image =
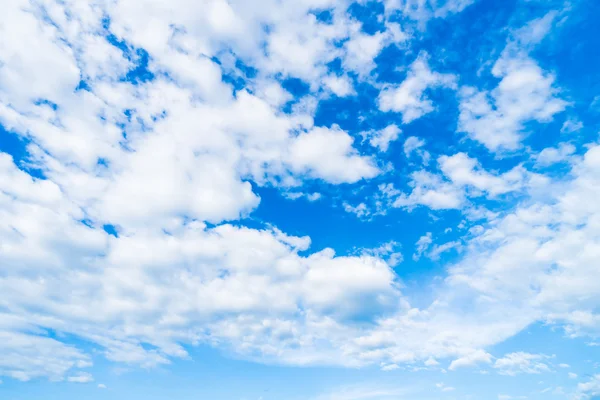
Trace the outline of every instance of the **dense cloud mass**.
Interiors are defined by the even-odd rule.
[[[364,4],[342,0],[64,1],[11,0],[3,6],[0,22],[0,135],[19,144],[0,153],[0,374],[23,382],[38,378],[83,383],[93,381],[93,357],[132,367],[152,367],[188,357],[190,346],[208,345],[254,361],[292,365],[380,366],[385,371],[407,365],[452,371],[482,365],[501,375],[542,374],[557,368],[551,356],[523,351],[495,355],[491,349],[539,322],[563,331],[565,338],[593,338],[600,334],[600,176],[600,148],[596,137],[586,142],[575,138],[585,125],[570,116],[536,154],[527,139],[538,126],[550,125],[575,106],[555,72],[536,59],[535,50],[573,11],[565,5],[511,26],[503,44],[478,66],[491,80],[481,85],[439,62],[439,53],[416,47],[430,22],[468,11],[474,1],[384,1],[379,3],[378,30],[366,27]],[[459,213],[457,236],[445,241],[423,228],[415,245],[390,241],[376,248],[356,243],[352,253],[311,245],[311,237],[280,231],[277,221],[253,221],[267,190],[277,192],[290,202],[310,201],[370,222],[426,211],[431,214]],[[359,97],[367,90],[372,109],[355,116],[364,121],[385,115],[389,122],[352,130],[341,121],[324,123],[318,111],[323,103]],[[441,113],[441,99],[450,99],[453,116],[453,146],[430,146],[436,140],[407,127]],[[428,300],[406,288],[398,268],[407,263],[426,260],[445,264],[435,283],[420,282]],[[583,379],[569,396],[582,400],[600,394],[597,375]],[[404,56],[387,76],[380,68],[381,54],[394,50]],[[377,391],[370,396],[338,398],[388,398]],[[450,393],[454,388],[439,383],[438,390]],[[502,163],[519,152],[527,157]]]

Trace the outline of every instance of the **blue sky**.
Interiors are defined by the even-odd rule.
[[[485,0],[203,0],[92,1],[10,0],[0,16],[0,396],[10,400],[54,399],[424,400],[431,399],[592,399],[600,397],[600,160],[599,4],[593,1]]]

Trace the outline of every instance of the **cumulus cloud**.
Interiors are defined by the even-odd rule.
[[[415,245],[416,249],[415,250],[415,254],[413,254],[413,260],[417,261],[433,242],[431,232],[427,232],[427,234],[420,237],[416,243]]]
[[[452,371],[460,368],[467,367],[471,367],[481,363],[487,364],[491,363],[492,356],[484,351],[479,350],[472,353],[466,355],[462,357],[456,359],[451,362],[448,369]]]
[[[445,180],[438,175],[423,170],[411,173],[411,180],[409,184],[411,188],[410,194],[401,193],[393,202],[392,206],[398,208],[412,208],[419,205],[425,206],[434,210],[447,209],[456,209],[461,208],[465,200],[464,193],[460,188]]]
[[[392,124],[380,130],[374,130],[362,133],[362,136],[367,139],[370,145],[377,148],[381,151],[385,152],[388,150],[390,143],[398,139],[401,132],[397,125]]]
[[[340,97],[345,97],[351,95],[355,93],[351,80],[347,76],[343,76],[327,75],[323,80],[324,85],[328,88],[331,92]]]
[[[402,114],[402,123],[407,124],[435,110],[433,102],[427,97],[426,92],[428,89],[439,88],[456,88],[455,76],[448,74],[444,74],[432,71],[429,67],[427,54],[423,53],[412,63],[405,79],[400,85],[394,86],[387,86],[381,92],[378,99],[380,110],[397,112]]]
[[[513,376],[520,373],[537,374],[544,372],[550,372],[550,369],[548,365],[541,361],[548,358],[547,356],[522,352],[518,352],[512,353],[506,355],[502,358],[497,359],[494,364],[494,368],[498,369],[498,373]]]
[[[541,167],[545,167],[557,163],[568,161],[575,152],[576,148],[572,144],[566,143],[560,143],[557,148],[552,147],[546,148],[541,151],[536,157],[536,166]]]
[[[424,23],[433,18],[442,18],[452,14],[460,12],[476,1],[474,0],[445,0],[441,1],[433,0],[386,0],[386,7],[391,10],[399,10],[405,15],[422,23]]]
[[[323,185],[354,184],[383,174],[376,155],[364,153],[352,133],[335,125],[319,126],[314,117],[323,87],[340,97],[352,95],[349,78],[368,82],[382,48],[406,39],[399,25],[385,21],[383,30],[369,35],[347,14],[347,3],[322,0],[248,2],[216,0],[209,4],[179,0],[173,3],[124,1],[99,4],[64,1],[38,8],[27,1],[9,2],[0,17],[3,38],[18,35],[19,40],[0,42],[0,123],[26,142],[23,160],[0,152],[0,354],[0,375],[23,381],[41,378],[84,383],[93,381],[91,355],[68,341],[69,336],[92,344],[108,361],[149,368],[188,356],[185,346],[207,344],[253,360],[299,365],[390,366],[418,362],[434,367],[441,360],[452,360],[450,370],[493,361],[486,349],[510,337],[536,321],[561,324],[570,337],[599,331],[598,300],[598,206],[581,198],[598,198],[600,154],[596,144],[572,163],[570,179],[544,204],[524,202],[473,232],[462,259],[453,265],[428,304],[412,305],[394,268],[404,259],[396,241],[348,254],[337,254],[329,247],[312,248],[310,237],[289,235],[268,224],[243,225],[260,203],[259,188],[267,187],[315,201],[318,194],[307,194],[306,183],[316,181]],[[526,55],[504,53],[491,72],[501,81],[491,94],[464,88],[460,121],[462,129],[492,149],[516,147],[526,120],[547,121],[566,106],[555,91],[554,78]],[[487,170],[475,159],[461,152],[438,159],[439,171],[409,171],[406,194],[387,182],[380,187],[393,208],[460,209],[475,196],[493,198],[523,188],[528,174],[519,168],[501,172]],[[405,124],[436,110],[428,90],[456,87],[456,76],[432,71],[424,54],[412,63],[402,84],[386,86],[378,97],[378,108],[400,113]],[[459,244],[454,241],[435,246],[429,233],[417,242],[416,256],[436,257]],[[421,2],[431,18],[462,10],[470,1]],[[400,133],[394,124],[368,135],[370,145],[384,152]],[[286,78],[303,79],[308,93],[300,98],[283,89]],[[398,391],[370,390],[331,398],[391,397]],[[413,136],[404,142],[405,155],[425,153],[423,141]],[[501,370],[517,368],[514,355],[496,361]],[[362,201],[355,207],[342,203],[346,210],[367,216],[369,207]],[[327,65],[338,58],[345,71],[334,76]],[[319,21],[314,11],[330,9],[331,21]],[[593,393],[593,384],[582,384],[581,393]],[[539,361],[529,358],[530,368],[539,370]],[[535,42],[542,27],[527,34]],[[402,5],[389,3],[390,13]],[[483,132],[491,125],[492,137]]]
[[[312,176],[330,181],[334,183],[355,182],[363,178],[372,178],[380,172],[371,158],[360,156],[356,150],[352,147],[353,139],[346,133],[337,128],[329,129],[317,127],[310,131],[302,134],[295,138],[290,146],[289,161],[294,170],[307,173]]]
[[[530,24],[541,24],[540,26],[532,27],[523,34],[517,34],[514,41],[509,42],[500,57],[494,64],[491,71],[492,75],[499,80],[498,85],[491,91],[482,90],[472,87],[463,87],[460,91],[460,99],[459,131],[467,133],[472,139],[478,141],[491,151],[515,150],[521,146],[526,121],[535,121],[543,123],[551,121],[554,115],[564,110],[569,104],[560,98],[558,89],[555,85],[555,75],[545,71],[528,54],[530,45],[538,42],[548,32],[550,20],[542,22],[534,21]]]
[[[585,382],[582,382],[577,385],[577,391],[573,398],[579,400],[588,399],[592,399],[600,394],[600,375],[596,374],[589,379]]]
[[[425,145],[425,141],[424,140],[414,136],[413,136],[406,138],[404,145],[404,151],[406,156],[409,157],[412,153],[421,148]]]
[[[459,186],[468,186],[478,191],[487,192],[491,197],[520,189],[524,183],[526,172],[522,167],[516,167],[501,175],[494,175],[482,169],[476,160],[471,158],[464,153],[458,153],[452,156],[442,156],[438,159],[441,171],[455,184]]]

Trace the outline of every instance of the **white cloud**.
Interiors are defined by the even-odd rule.
[[[442,254],[453,249],[456,249],[460,251],[462,245],[460,241],[453,241],[438,245],[434,245],[427,255],[430,259],[436,261],[440,259],[441,254]]]
[[[371,158],[360,156],[352,146],[353,140],[347,133],[335,127],[331,129],[317,127],[310,131],[302,134],[295,138],[291,144],[289,161],[293,170],[303,173],[307,173],[314,177],[324,179],[334,183],[355,182],[361,179],[373,177],[380,172]]]
[[[439,365],[439,362],[434,359],[435,358],[430,357],[423,363],[427,366],[430,367],[434,367]]]
[[[377,148],[381,151],[386,152],[388,149],[390,143],[398,139],[401,131],[395,124],[391,124],[381,130],[364,132],[362,134],[363,137],[368,140],[370,145]]]
[[[577,391],[574,397],[577,400],[592,399],[600,395],[600,375],[596,374],[590,378],[587,382],[582,382],[577,385]]]
[[[384,88],[379,95],[379,109],[383,111],[390,111],[402,113],[402,123],[407,124],[435,110],[433,103],[426,95],[426,91],[431,88],[438,88],[442,87],[451,88],[455,88],[455,76],[450,74],[443,74],[436,72],[430,70],[427,59],[427,55],[423,53],[412,63],[405,79],[399,86],[389,86]]]
[[[0,374],[21,381],[27,381],[38,378],[46,377],[54,381],[62,380],[65,373],[72,368],[83,368],[91,366],[90,358],[79,350],[51,338],[39,335],[34,335],[18,332],[24,328],[32,328],[30,324],[26,324],[20,319],[2,313],[0,317],[0,350],[3,355],[0,361]]]
[[[566,143],[560,143],[556,148],[552,147],[546,148],[541,151],[536,157],[536,166],[543,167],[562,162],[568,161],[575,152],[576,148],[572,144]]]
[[[455,388],[450,386],[448,386],[443,383],[438,383],[435,385],[440,391],[445,392],[450,392],[455,390]]]
[[[396,266],[402,262],[404,258],[400,250],[400,245],[393,241],[385,243],[378,247],[366,252],[370,253],[375,256],[386,260],[387,264],[392,267]]]
[[[416,247],[415,252],[413,255],[413,260],[417,261],[418,260],[419,260],[421,256],[429,247],[432,243],[432,236],[431,232],[427,232],[426,235],[421,236],[418,240],[415,245]]]
[[[340,97],[346,97],[355,93],[352,83],[348,76],[341,76],[329,75],[322,79],[324,84],[331,92]]]
[[[348,69],[355,71],[360,75],[368,75],[375,66],[374,59],[380,52],[384,46],[387,36],[385,33],[378,32],[372,35],[365,34],[361,32],[359,27],[354,28],[358,31],[353,36],[345,45],[346,53],[344,59],[344,66]]]
[[[78,373],[78,374],[70,376],[67,379],[68,382],[77,383],[89,383],[94,381],[94,380],[91,374],[87,373]]]
[[[471,158],[464,153],[458,153],[452,156],[441,156],[438,160],[442,172],[454,183],[459,186],[468,186],[479,191],[486,192],[493,196],[502,194],[520,189],[524,183],[526,172],[523,168],[517,167],[499,176],[490,173],[482,169],[477,160]]]
[[[513,34],[516,40],[522,45],[534,45],[542,41],[548,34],[551,30],[553,24],[558,14],[556,11],[551,11],[542,17],[533,20],[529,22],[524,26],[516,30]]]
[[[500,195],[535,186],[536,177],[522,167],[518,166],[502,174],[497,175],[484,170],[477,160],[471,158],[463,153],[458,153],[452,156],[439,156],[438,163],[443,176],[424,170],[412,172],[409,184],[411,188],[410,194],[403,193],[396,191],[383,191],[384,195],[391,199],[391,207],[411,209],[419,205],[425,206],[434,210],[453,209],[461,209],[466,207],[468,198],[483,196],[490,198],[494,198]]]
[[[385,21],[385,30],[371,34],[365,33],[362,29],[362,23],[354,21],[348,24],[349,35],[349,40],[344,43],[343,65],[346,70],[353,71],[359,75],[359,77],[364,79],[369,76],[376,65],[374,60],[387,45],[396,45],[407,41],[409,37],[401,28],[399,24]]]
[[[445,181],[439,176],[426,171],[416,171],[411,174],[411,180],[409,184],[412,189],[410,195],[402,194],[393,201],[393,207],[399,208],[403,207],[410,208],[420,205],[426,206],[434,210],[447,209],[459,209],[464,203],[464,192],[458,187],[449,182]]]
[[[104,384],[98,384],[97,387],[99,389],[105,389],[108,387]]]
[[[473,352],[456,359],[451,362],[448,368],[451,372],[459,368],[470,367],[483,363],[488,364],[492,362],[492,356],[484,351],[478,350]]]
[[[560,131],[561,133],[568,134],[576,132],[582,129],[583,129],[584,126],[582,122],[576,119],[574,119],[568,118],[563,124]]]
[[[404,145],[404,152],[406,156],[406,157],[410,157],[411,154],[415,151],[421,148],[425,145],[425,141],[424,140],[414,136],[413,136],[406,138]]]
[[[510,337],[537,320],[566,322],[570,334],[581,334],[598,327],[595,315],[585,309],[596,304],[598,279],[590,259],[595,259],[597,204],[582,204],[579,199],[596,197],[598,174],[598,147],[592,147],[573,169],[574,181],[562,184],[557,198],[546,206],[524,204],[483,229],[468,245],[464,259],[452,268],[434,303],[421,309],[412,307],[394,284],[395,276],[386,263],[374,256],[337,257],[329,250],[299,256],[310,244],[309,238],[291,237],[276,230],[259,230],[222,225],[210,229],[200,222],[174,222],[166,235],[161,229],[139,228],[113,239],[100,229],[80,224],[81,211],[61,188],[53,189],[52,181],[31,179],[4,156],[1,178],[11,192],[1,198],[3,243],[12,244],[0,260],[9,273],[0,282],[3,297],[26,312],[21,316],[33,324],[73,334],[97,344],[111,360],[150,366],[186,354],[180,345],[206,341],[261,360],[274,360],[295,365],[335,361],[342,365],[395,364],[453,357],[450,369],[492,361],[485,348]],[[62,351],[52,350],[52,360],[67,360],[57,364],[50,360],[38,371],[21,360],[33,357],[18,346],[10,365],[3,365],[3,375],[28,377],[61,376],[86,359],[82,353],[52,339],[47,339]],[[370,327],[359,327],[344,323],[347,318],[361,313],[365,307],[381,317]],[[44,281],[31,280],[28,273],[36,265],[44,265]],[[28,237],[27,247],[18,246],[22,234]],[[474,306],[467,311],[461,306],[467,298]],[[41,340],[39,336],[27,334],[26,340]],[[27,369],[26,375],[20,375],[16,366]],[[561,229],[548,229],[558,223]],[[38,300],[27,294],[38,293]]]
[[[526,122],[535,121],[544,123],[551,121],[553,116],[566,108],[568,103],[558,97],[559,91],[554,85],[555,76],[543,70],[528,54],[530,46],[540,41],[549,30],[549,26],[554,16],[534,21],[516,34],[516,39],[508,43],[501,56],[495,63],[491,71],[494,77],[500,79],[497,87],[490,92],[470,87],[463,87],[460,92],[459,131],[467,133],[472,139],[481,143],[491,151],[514,150],[520,147],[524,132]]]
[[[383,365],[381,368],[382,371],[391,371],[396,370],[400,368],[397,364],[385,364],[387,365]]]
[[[16,379],[91,380],[91,374],[80,371],[91,366],[90,355],[66,342],[71,335],[89,343],[112,362],[148,367],[169,363],[173,358],[188,356],[184,346],[208,344],[254,360],[289,364],[390,365],[452,359],[451,369],[492,360],[485,349],[508,338],[536,321],[565,324],[569,336],[585,335],[598,329],[598,251],[598,204],[580,202],[581,198],[598,198],[599,149],[593,146],[572,166],[573,181],[564,182],[548,204],[523,204],[475,232],[465,251],[465,258],[452,268],[429,305],[412,306],[391,267],[403,258],[397,246],[389,244],[350,256],[337,256],[330,248],[310,252],[310,238],[290,236],[274,228],[253,229],[226,223],[249,214],[261,201],[251,185],[268,185],[303,194],[303,180],[318,179],[330,184],[351,183],[380,174],[374,158],[358,153],[351,135],[337,127],[314,127],[313,115],[318,99],[309,93],[284,114],[279,108],[291,99],[275,78],[294,76],[308,81],[311,92],[323,87],[329,73],[324,65],[337,56],[364,78],[382,47],[402,38],[390,23],[383,37],[364,35],[345,14],[344,4],[322,1],[279,2],[215,1],[209,5],[181,0],[170,4],[125,1],[103,5],[65,2],[51,3],[44,18],[26,2],[9,2],[1,16],[2,37],[20,37],[0,44],[0,120],[3,126],[28,138],[28,162],[42,170],[45,179],[33,178],[4,153],[0,154],[0,264],[4,270],[0,280],[0,375]],[[447,177],[425,171],[411,173],[411,194],[400,194],[391,186],[382,186],[397,207],[425,205],[435,209],[460,208],[467,202],[466,186],[493,195],[513,190],[517,177],[487,172],[466,156],[444,158]],[[491,96],[502,115],[492,113],[491,122],[505,123],[508,114],[523,122],[526,116],[545,121],[565,105],[552,92],[553,78],[527,59],[502,58],[495,71],[504,80]],[[454,76],[430,71],[424,56],[417,58],[402,85],[385,89],[379,99],[409,122],[435,109],[426,90],[437,87],[454,87]],[[112,47],[106,40],[105,16],[117,38],[149,52],[148,70],[157,74],[154,80],[132,83],[123,78],[140,59]],[[223,73],[234,71],[236,58],[259,70],[247,90],[236,90],[223,81]],[[397,390],[348,391],[332,399],[386,398],[399,395]],[[522,105],[514,99],[522,82],[538,103]],[[309,10],[332,7],[333,23],[320,23]],[[469,2],[452,1],[435,9],[434,14],[458,11]],[[104,232],[104,224],[116,226],[118,238]],[[76,91],[82,77],[89,89]],[[406,143],[409,155],[420,146]]]
[[[322,197],[321,193],[315,192],[311,193],[295,192],[283,192],[283,196],[291,200],[296,200],[302,198],[304,198],[310,202],[314,202],[322,198]]]
[[[406,139],[403,146],[403,149],[406,157],[410,160],[412,155],[415,154],[419,157],[422,164],[426,166],[429,165],[430,160],[431,156],[429,152],[424,149],[425,144],[426,144],[425,140],[414,136],[411,136]]]
[[[343,206],[345,211],[349,213],[355,214],[356,216],[360,218],[365,217],[370,215],[370,211],[366,204],[364,203],[359,203],[358,205],[354,206],[344,201]]]
[[[512,376],[516,375],[520,373],[535,374],[546,372],[550,372],[549,366],[541,361],[547,358],[545,355],[532,354],[523,352],[517,352],[505,355],[504,357],[496,360],[494,364],[494,368],[497,369],[500,374]]]
[[[476,1],[474,0],[445,0],[441,1],[433,0],[386,0],[386,9],[393,10],[398,10],[402,12],[402,14],[423,24],[433,18],[445,18],[452,14],[460,12]]]
[[[595,222],[598,210],[595,205],[581,203],[580,199],[597,197],[595,182],[598,178],[599,148],[593,145],[573,169],[576,177],[564,187],[546,204],[523,205],[499,220],[494,227],[484,232],[471,245],[478,249],[452,270],[449,280],[458,288],[464,285],[482,296],[491,296],[504,303],[508,302],[523,315],[535,320],[541,314],[547,322],[564,323],[568,335],[575,336],[597,331],[600,327],[600,318],[591,310],[597,299],[596,275],[596,271],[590,269],[588,262],[598,247],[598,232]],[[588,300],[580,302],[583,297]]]

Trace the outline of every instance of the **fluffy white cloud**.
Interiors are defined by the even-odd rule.
[[[470,245],[474,252],[452,271],[449,281],[458,286],[465,285],[484,296],[492,295],[498,299],[510,300],[521,314],[554,322],[561,321],[567,324],[566,330],[571,336],[596,331],[600,328],[598,316],[593,312],[597,299],[596,274],[589,261],[598,250],[597,206],[582,202],[578,199],[596,196],[596,185],[600,155],[599,148],[594,145],[574,168],[575,178],[567,187],[546,204],[523,205],[497,222],[494,227],[484,233]]]
[[[384,152],[388,150],[390,143],[398,139],[401,132],[400,128],[397,127],[397,125],[392,124],[380,130],[364,132],[362,134],[363,137],[368,140],[370,145],[379,149],[379,150]]]
[[[553,116],[566,108],[568,103],[558,97],[558,89],[554,86],[555,76],[545,71],[527,54],[528,47],[540,40],[548,29],[531,28],[524,34],[517,33],[515,40],[509,43],[491,70],[492,75],[500,80],[496,88],[490,92],[470,87],[463,87],[460,92],[459,130],[467,133],[472,139],[481,143],[491,151],[514,150],[520,147],[526,122],[530,121],[547,122],[551,121]],[[527,26],[538,24],[538,21],[534,21]]]
[[[387,365],[453,359],[451,369],[492,360],[485,350],[539,320],[564,324],[571,337],[598,330],[598,274],[592,262],[598,258],[598,205],[580,203],[580,198],[598,198],[599,148],[591,145],[584,158],[573,162],[572,177],[545,206],[525,204],[482,227],[465,247],[465,259],[452,268],[429,305],[414,307],[401,291],[401,284],[392,268],[403,259],[396,242],[338,257],[330,248],[310,250],[310,238],[287,235],[273,227],[253,229],[226,223],[250,214],[260,201],[252,185],[283,188],[286,193],[304,193],[303,181],[315,178],[325,184],[354,183],[381,173],[375,158],[358,152],[352,135],[336,126],[313,126],[318,92],[325,86],[340,96],[351,94],[343,82],[332,81],[326,63],[336,58],[365,81],[382,47],[407,39],[398,26],[387,22],[385,31],[369,36],[345,13],[348,3],[327,0],[195,2],[180,0],[174,2],[126,1],[97,4],[70,1],[45,3],[43,8],[27,1],[11,1],[1,13],[0,34],[20,40],[0,42],[0,123],[28,140],[27,157],[19,166],[8,154],[0,153],[0,309],[0,375],[22,380],[46,378],[76,382],[92,381],[90,356],[59,334],[72,335],[89,343],[110,361],[150,367],[187,355],[184,346],[204,343],[227,349],[251,359],[292,364]],[[411,173],[411,194],[401,194],[388,184],[382,188],[395,207],[461,208],[477,191],[493,197],[521,186],[518,173],[490,173],[463,153],[438,160],[443,174],[421,171]],[[503,79],[493,97],[500,114],[486,117],[501,124],[509,113],[522,123],[526,118],[546,120],[565,105],[553,95],[552,79],[529,59],[503,57],[493,70]],[[405,124],[434,110],[428,89],[455,86],[455,76],[431,71],[423,55],[413,63],[403,84],[382,91],[378,106],[402,113]],[[292,98],[277,81],[292,76],[309,82],[309,94],[302,99]],[[434,16],[461,10],[469,1],[427,2],[427,13]],[[399,135],[396,127],[374,134],[371,144],[383,150]],[[238,61],[258,70],[241,90],[228,83],[225,75],[246,79]],[[524,81],[535,98],[523,109],[515,98]],[[313,11],[331,9],[331,22],[318,21]],[[420,140],[405,141],[406,154],[419,150]],[[37,167],[44,178],[35,178],[19,167]],[[390,392],[374,391],[353,398],[384,397]],[[350,212],[369,212],[362,202]],[[434,246],[433,257],[449,246]]]
[[[284,191],[283,196],[291,200],[296,200],[302,198],[304,198],[310,202],[313,202],[318,200],[322,197],[321,193],[315,192],[311,193],[293,192],[285,192]]]
[[[537,374],[551,371],[548,365],[541,361],[548,358],[547,356],[522,352],[513,353],[507,354],[502,358],[495,360],[494,367],[501,374],[513,376],[520,373]]]
[[[552,147],[546,148],[541,151],[536,157],[536,166],[543,167],[551,165],[556,163],[568,161],[573,154],[575,153],[576,149],[572,144],[566,143],[560,143],[556,148]]]
[[[393,207],[400,208],[402,207],[411,209],[416,206],[421,205],[428,207],[435,210],[446,209],[459,209],[464,203],[464,192],[460,188],[453,184],[444,180],[438,175],[425,171],[416,171],[411,174],[411,180],[409,184],[412,189],[409,195],[403,193],[396,197],[392,204]]]
[[[340,97],[345,97],[351,95],[355,93],[352,83],[348,76],[341,76],[329,75],[322,79],[324,84],[331,92]]]
[[[425,145],[425,141],[424,140],[414,136],[413,136],[406,138],[404,145],[404,151],[406,156],[409,157],[415,151],[421,148]]]
[[[455,388],[450,386],[448,386],[443,383],[438,383],[435,385],[440,391],[445,392],[450,392],[455,390]]]
[[[561,128],[561,133],[569,134],[572,133],[576,132],[582,129],[584,124],[580,121],[576,119],[567,119],[563,124]]]
[[[381,92],[378,99],[380,110],[398,112],[402,114],[402,122],[406,124],[435,110],[433,103],[426,95],[426,91],[431,88],[437,88],[441,87],[452,88],[456,87],[455,76],[450,74],[444,74],[433,71],[429,68],[427,54],[423,53],[412,63],[405,79],[400,85],[394,86],[387,86]]]
[[[387,190],[382,190],[383,195],[391,200],[390,207],[411,209],[419,205],[428,207],[434,210],[455,209],[465,209],[468,213],[478,212],[473,209],[467,209],[468,199],[483,196],[490,198],[512,192],[518,192],[528,189],[534,189],[538,181],[543,178],[528,171],[520,165],[502,174],[496,174],[484,170],[477,160],[470,157],[463,153],[458,153],[451,156],[440,156],[437,161],[443,175],[423,170],[412,172],[409,184],[411,191],[407,194],[386,186]]]
[[[75,335],[99,346],[111,361],[150,366],[187,355],[181,344],[205,342],[236,348],[240,352],[287,360],[291,363],[318,362],[319,352],[282,355],[262,339],[288,340],[281,348],[295,349],[302,340],[317,341],[313,331],[364,312],[363,307],[393,311],[399,293],[389,266],[377,256],[336,257],[329,248],[300,258],[298,252],[308,247],[309,239],[290,237],[276,230],[256,230],[223,225],[208,229],[203,220],[217,224],[250,213],[260,201],[250,184],[295,187],[310,177],[335,183],[354,182],[380,173],[374,161],[354,150],[352,137],[338,128],[313,127],[311,97],[296,105],[288,115],[278,109],[291,98],[272,77],[277,74],[318,80],[324,75],[323,63],[335,56],[331,42],[351,34],[345,13],[337,14],[331,27],[320,23],[307,11],[331,4],[308,1],[285,8],[264,2],[283,11],[275,14],[243,2],[212,1],[208,11],[184,0],[168,6],[169,12],[158,2],[116,2],[105,7],[67,2],[46,4],[47,15],[27,2],[13,2],[3,11],[1,28],[7,37],[19,32],[22,42],[3,41],[0,58],[0,120],[3,126],[28,138],[29,163],[43,170],[44,179],[35,179],[17,167],[9,155],[0,153],[0,258],[6,273],[0,278],[3,346],[0,374],[23,380],[44,377],[81,382],[91,380],[91,375],[76,370],[90,365],[88,354],[45,335],[45,328]],[[261,75],[235,94],[222,75],[240,73],[220,50],[230,46],[242,58],[261,68]],[[124,78],[134,67],[156,75],[156,79],[132,81]],[[265,23],[273,24],[265,57],[261,49]],[[259,328],[272,332],[254,337],[243,331]],[[139,66],[143,60],[135,47],[148,51],[148,65]],[[337,289],[330,287],[337,274],[346,282]],[[105,233],[103,225],[114,225],[118,238]],[[26,329],[11,322],[15,318],[28,321]],[[110,40],[123,41],[124,51],[111,44]],[[388,260],[398,262],[398,255],[390,254]]]
[[[442,18],[454,13],[460,12],[477,0],[444,0],[440,1],[436,0],[386,0],[386,7],[390,10],[399,10],[405,15],[422,23],[426,22],[432,18]]]
[[[317,178],[321,178],[334,183],[355,182],[363,178],[369,178],[377,175],[379,171],[370,158],[360,156],[352,146],[353,140],[351,136],[337,128],[328,129],[317,127],[310,131],[299,135],[292,142],[289,155],[289,162],[294,170],[305,173]]]
[[[40,336],[20,331],[36,327],[25,323],[22,319],[4,313],[0,317],[0,350],[3,355],[0,361],[0,375],[23,381],[45,377],[57,381],[61,380],[68,371],[75,368],[86,368],[92,365],[89,356],[74,347],[66,345],[50,337],[44,336],[44,332],[39,332]]]
[[[494,175],[482,169],[476,160],[471,158],[464,153],[458,153],[452,156],[441,156],[438,160],[442,172],[456,185],[470,187],[478,191],[487,192],[491,197],[520,189],[524,183],[527,172],[521,167],[516,167],[509,171],[501,175]]]
[[[448,369],[452,371],[460,368],[467,367],[471,367],[481,363],[487,364],[491,363],[492,357],[489,353],[481,350],[478,350],[459,358],[452,361],[448,368]]]
[[[383,47],[386,40],[386,35],[380,32],[370,35],[360,32],[360,29],[357,25],[357,31],[345,45],[346,54],[344,60],[344,64],[348,69],[356,71],[361,75],[367,75],[375,66],[374,59],[380,52]]]
[[[414,255],[413,253],[413,260],[417,261],[421,256],[429,247],[432,243],[433,241],[431,232],[427,232],[426,235],[421,236],[418,240],[415,245],[416,246],[415,253]]]
[[[577,385],[577,392],[573,397],[577,400],[592,399],[600,395],[600,374],[593,375],[587,382],[582,382]]]
[[[460,251],[462,245],[460,241],[453,241],[445,243],[438,245],[434,245],[427,255],[430,259],[435,261],[439,260],[442,254],[451,250],[456,249]]]
[[[110,360],[145,365],[168,362],[168,358],[186,355],[179,344],[208,341],[218,346],[226,346],[251,358],[277,360],[293,364],[319,363],[334,359],[345,365],[361,365],[377,362],[394,363],[452,357],[451,369],[492,361],[490,355],[482,349],[503,340],[537,320],[565,321],[571,334],[582,334],[597,327],[595,316],[582,307],[597,304],[597,282],[589,259],[594,256],[596,205],[571,207],[571,200],[593,195],[598,185],[583,183],[598,180],[598,147],[592,147],[576,168],[576,177],[552,207],[521,207],[484,231],[470,243],[465,259],[452,269],[435,302],[423,309],[412,308],[394,285],[395,275],[383,261],[374,256],[335,257],[330,249],[300,257],[298,251],[308,249],[309,239],[287,236],[276,230],[261,231],[224,225],[209,229],[198,221],[173,226],[167,235],[148,228],[115,238],[80,223],[79,215],[68,216],[69,203],[60,190],[51,198],[29,199],[15,191],[3,202],[3,241],[2,263],[11,273],[0,280],[4,306],[36,325],[81,336],[101,346]],[[344,322],[368,310],[382,316],[372,326],[358,327]],[[73,348],[56,374],[85,365],[85,356]],[[41,271],[44,281],[30,279],[31,265],[40,265],[41,259],[46,269]],[[24,184],[33,186],[24,193],[31,193],[49,182],[28,178]],[[9,164],[5,176],[28,177]],[[28,369],[27,376],[49,376],[49,372]],[[467,311],[459,305],[471,297],[475,305]],[[67,236],[68,246],[55,241],[73,230],[73,236]],[[42,340],[43,336],[26,333],[26,340]],[[551,230],[544,226],[558,223],[563,228]],[[22,235],[30,238],[23,249]],[[16,367],[10,363],[3,371],[11,371]],[[56,227],[62,233],[47,230],[48,226]],[[24,365],[22,354],[15,365]],[[15,336],[14,327],[7,334]],[[59,351],[53,350],[54,361]],[[13,377],[15,372],[2,372]]]

